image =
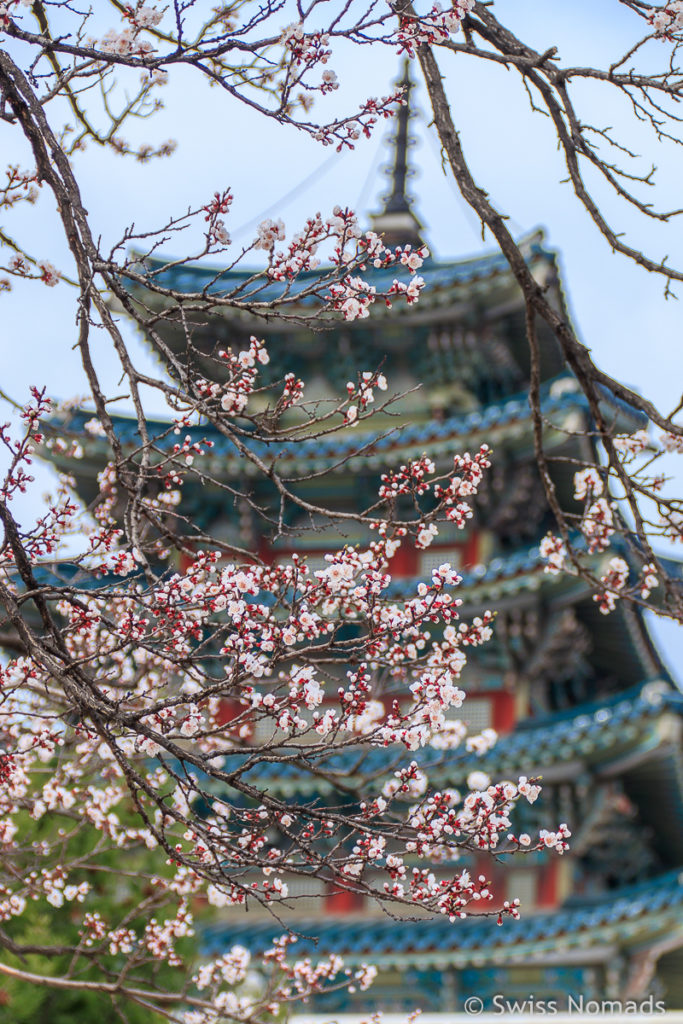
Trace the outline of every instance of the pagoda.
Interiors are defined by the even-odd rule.
[[[495,918],[474,916],[459,924],[428,918],[399,923],[348,892],[326,891],[316,878],[289,885],[296,899],[288,922],[301,936],[296,953],[341,953],[350,964],[371,961],[380,973],[368,993],[335,992],[317,1004],[324,1012],[360,1009],[458,1011],[471,995],[496,1009],[495,998],[553,1000],[562,1009],[573,999],[663,1000],[669,1009],[683,1006],[683,698],[652,644],[639,609],[625,601],[604,617],[587,583],[571,575],[546,573],[538,542],[554,526],[535,461],[528,393],[530,374],[523,296],[500,252],[460,261],[429,260],[421,271],[426,283],[418,305],[391,309],[377,302],[366,319],[315,332],[293,322],[267,322],[228,307],[196,324],[192,338],[197,364],[209,373],[214,349],[246,347],[251,333],[265,338],[273,368],[286,366],[307,382],[308,399],[331,400],[358,371],[382,366],[394,391],[403,394],[385,431],[381,418],[338,435],[283,446],[278,465],[309,479],[304,492],[343,509],[370,506],[383,468],[427,453],[441,471],[451,467],[453,454],[489,443],[496,456],[466,531],[443,529],[431,548],[400,550],[391,567],[395,597],[414,592],[415,582],[446,561],[460,571],[464,618],[490,607],[498,612],[493,640],[471,653],[463,683],[469,696],[459,713],[475,733],[491,726],[500,738],[489,752],[449,758],[423,751],[431,784],[459,786],[475,768],[494,779],[542,777],[542,799],[521,809],[515,826],[528,832],[567,821],[573,835],[567,857],[535,855],[506,863],[470,860],[466,865],[487,872],[499,900],[521,898],[522,918],[497,927]],[[353,525],[342,534],[294,513],[280,539],[271,542],[250,507],[226,503],[225,492],[208,485],[186,495],[183,511],[203,530],[274,561],[298,552],[316,569],[324,551],[368,539]],[[547,451],[568,461],[551,461],[559,502],[573,507],[571,460],[585,455],[591,424],[589,408],[550,329],[538,324]],[[409,192],[410,106],[404,105],[395,122],[390,189],[371,225],[390,244],[421,244],[424,235]],[[76,463],[54,445],[49,458],[71,474],[86,501],[97,493],[96,475],[106,458],[104,441],[83,431],[91,413],[78,411],[52,429],[81,443],[84,456]],[[283,929],[263,911],[224,910],[204,938],[212,955],[237,941],[258,953]],[[153,264],[158,282],[192,294],[238,286],[250,273],[159,263]],[[199,426],[186,433],[215,442],[205,464],[209,474],[242,490],[264,486],[221,434]],[[520,243],[529,268],[563,318],[567,313],[556,257],[538,231]],[[321,781],[294,768],[266,765],[269,789],[286,797],[314,798]],[[603,402],[622,433],[643,428],[640,414],[604,390]],[[164,344],[180,360],[185,354],[186,334],[161,320]],[[114,422],[125,451],[139,446],[136,421],[119,416]],[[391,270],[367,272],[379,292],[391,285]]]

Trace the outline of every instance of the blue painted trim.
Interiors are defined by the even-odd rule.
[[[656,918],[658,914],[683,906],[683,877],[678,869],[649,881],[626,887],[591,904],[527,917],[518,922],[507,919],[501,928],[491,919],[472,917],[454,924],[443,918],[421,921],[367,920],[297,920],[291,925],[301,937],[294,950],[297,957],[308,954],[323,956],[334,953],[362,958],[368,955],[423,953],[427,951],[462,953],[469,950],[482,950],[487,959],[493,950],[562,936],[566,938],[584,931],[589,933],[599,928],[631,924],[639,919]],[[274,922],[231,922],[208,928],[203,934],[206,955],[216,955],[234,943],[240,943],[256,954],[263,952],[284,929]]]

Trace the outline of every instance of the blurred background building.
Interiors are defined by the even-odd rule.
[[[487,443],[494,449],[493,469],[475,502],[475,514],[464,532],[445,526],[425,551],[402,547],[391,565],[395,598],[414,593],[416,582],[445,561],[460,570],[464,619],[490,608],[498,612],[493,640],[470,653],[464,683],[469,696],[459,714],[474,733],[493,727],[500,735],[496,747],[482,755],[432,751],[417,754],[435,786],[463,787],[474,769],[495,780],[541,777],[544,792],[537,803],[520,807],[515,829],[531,833],[566,821],[573,833],[570,853],[561,859],[552,851],[498,864],[489,857],[463,859],[462,866],[491,879],[497,901],[521,898],[521,921],[474,915],[460,923],[424,918],[398,922],[358,894],[327,887],[315,877],[290,884],[291,910],[286,922],[301,934],[296,954],[339,952],[351,963],[373,962],[381,973],[368,993],[332,993],[315,1007],[326,1012],[361,1009],[455,1011],[475,995],[491,1010],[495,994],[567,1005],[569,999],[664,999],[669,1009],[683,1006],[683,770],[681,735],[682,697],[654,649],[639,610],[625,601],[603,616],[587,584],[567,574],[547,574],[538,544],[553,523],[536,465],[528,393],[530,370],[522,294],[500,253],[455,262],[429,258],[421,272],[427,284],[416,306],[374,304],[367,319],[314,332],[292,323],[268,323],[230,309],[193,328],[193,360],[205,374],[215,373],[214,350],[245,347],[254,332],[265,339],[272,360],[262,371],[265,384],[285,367],[307,382],[307,401],[333,402],[358,371],[382,368],[399,400],[367,426],[282,448],[279,465],[302,478],[300,494],[344,510],[370,507],[384,467],[427,454],[443,472],[452,467],[453,454]],[[186,489],[182,511],[206,531],[275,561],[297,554],[319,569],[324,552],[370,539],[352,525],[344,530],[293,510],[283,538],[270,544],[253,510],[227,501],[224,490],[208,485]],[[539,323],[543,412],[555,486],[561,504],[572,507],[574,473],[590,452],[591,414],[551,332]],[[410,104],[396,118],[387,196],[371,224],[392,246],[427,242],[411,196]],[[283,929],[256,907],[223,912],[205,936],[207,952],[216,953],[237,941],[258,953]],[[85,455],[76,465],[53,446],[51,459],[72,474],[84,499],[96,495],[105,444],[82,430],[91,413],[76,413],[58,428],[65,438],[78,437]],[[220,434],[203,427],[187,431],[215,442],[206,469],[229,486],[253,487],[257,502],[269,502],[268,481],[248,477],[251,468]],[[219,273],[198,264],[164,268],[158,263],[159,281],[180,291],[223,290],[247,280],[248,272]],[[567,317],[557,259],[538,232],[522,241],[525,259],[558,310]],[[334,787],[296,768],[264,766],[270,790],[294,801]],[[643,427],[638,413],[605,391],[602,399],[619,432],[630,433]],[[189,358],[185,332],[163,324],[164,343],[179,361]],[[139,442],[135,421],[120,416],[115,422],[122,442],[132,450]],[[341,802],[359,780],[342,759],[334,765],[344,783]],[[394,271],[367,271],[378,292],[390,287]]]

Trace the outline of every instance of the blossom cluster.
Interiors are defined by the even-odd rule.
[[[370,137],[374,129],[381,119],[389,119],[394,115],[397,105],[403,101],[403,89],[399,88],[391,94],[380,98],[370,97],[359,106],[359,112],[354,116],[335,120],[315,128],[312,132],[312,137],[324,146],[335,145],[338,153],[346,148],[353,149],[357,141],[362,137]],[[323,78],[323,87],[327,84],[328,88],[336,82],[336,78],[327,82]]]
[[[683,2],[680,0],[672,0],[660,9],[652,9],[648,15],[648,20],[658,36],[669,38],[674,33],[683,28]]]
[[[228,188],[222,192],[215,192],[211,201],[204,207],[205,219],[208,223],[207,232],[208,244],[215,243],[221,246],[226,246],[230,244],[230,236],[225,225],[222,215],[228,213],[234,197]]]
[[[539,547],[540,556],[545,560],[544,572],[553,575],[557,575],[565,568],[567,553],[565,544],[561,539],[549,532],[542,540]]]
[[[381,373],[376,373],[365,371],[359,375],[359,381],[355,384],[349,381],[346,386],[348,405],[345,415],[345,422],[352,423],[356,421],[359,413],[365,412],[369,406],[374,403],[376,389],[380,391],[387,391],[387,378]],[[379,496],[383,496],[381,490]]]
[[[413,58],[415,52],[415,48],[421,44],[429,45],[442,43],[460,31],[462,21],[474,6],[474,0],[455,0],[445,11],[440,3],[435,3],[427,14],[420,15],[412,14],[404,14],[400,16],[398,29],[395,36],[400,52],[405,52]]]
[[[106,32],[99,43],[93,39],[93,44],[97,46],[104,52],[119,56],[136,56],[140,57],[150,55],[154,50],[154,46],[148,38],[141,35],[143,31],[155,28],[159,25],[163,17],[163,12],[152,6],[138,2],[123,9],[123,16],[129,23],[121,30],[111,29]]]
[[[42,281],[47,287],[54,287],[58,284],[61,277],[60,271],[48,260],[31,260],[23,254],[18,252],[11,256],[3,270],[12,276]],[[11,287],[11,281],[3,278],[2,290],[8,291]]]
[[[388,305],[392,296],[401,296],[409,305],[417,300],[425,282],[415,274],[429,253],[424,247],[414,251],[410,246],[391,248],[385,246],[378,235],[371,231],[363,232],[354,211],[336,206],[331,216],[324,220],[319,212],[308,219],[302,230],[293,236],[286,250],[275,250],[276,242],[285,239],[284,222],[268,220],[261,223],[254,246],[269,252],[268,277],[277,282],[293,282],[304,272],[317,269],[319,265],[318,251],[323,243],[332,243],[331,263],[341,274],[341,279],[331,282],[327,297],[332,309],[340,311],[346,320],[350,321],[369,316],[369,309],[378,296],[375,287],[353,270],[364,271],[366,261],[371,261],[374,267],[405,266],[411,276],[410,282],[394,280],[383,297]]]
[[[79,563],[84,571],[97,571],[98,587],[51,587],[46,598],[59,640],[59,665],[49,648],[11,659],[0,674],[4,713],[0,722],[0,839],[6,864],[22,864],[1,877],[0,910],[9,923],[43,902],[79,918],[82,947],[113,964],[149,960],[172,967],[182,963],[182,944],[194,934],[193,903],[199,894],[213,907],[287,902],[292,874],[313,871],[329,885],[359,888],[369,897],[460,919],[470,906],[492,899],[487,880],[442,869],[466,851],[495,851],[505,842],[516,800],[536,798],[535,784],[494,784],[473,774],[469,791],[432,790],[427,772],[416,760],[395,769],[374,798],[342,814],[333,807],[294,807],[249,772],[287,755],[297,772],[322,771],[331,752],[372,748],[418,752],[425,748],[483,754],[496,740],[492,729],[472,737],[452,715],[466,700],[459,682],[470,649],[490,639],[494,617],[489,611],[467,623],[459,620],[458,573],[444,562],[402,600],[391,599],[389,563],[402,543],[421,545],[422,514],[411,528],[375,518],[373,541],[329,552],[322,568],[313,569],[298,555],[283,563],[229,562],[219,549],[195,551],[182,566],[149,578],[142,571],[146,552],[130,544],[116,518],[116,496],[126,477],[111,464],[100,476],[102,506]],[[149,891],[149,911],[137,917],[105,913],[80,859],[65,859],[63,822],[96,835],[96,850],[134,860],[165,850],[170,870],[142,878]],[[383,476],[379,499],[389,505],[406,489],[421,498],[432,491],[440,515],[476,492],[491,461],[486,447],[474,456],[456,456],[450,473],[435,479],[435,467],[426,457]],[[251,997],[229,990],[244,981],[249,958],[238,950],[198,970],[196,990],[210,992],[214,1007],[239,1014],[249,1012]],[[228,384],[195,383],[199,393],[222,409],[225,390],[249,380],[268,353],[254,337],[246,351],[222,353]],[[273,1004],[311,989],[337,975],[336,964],[286,963],[273,956],[286,980],[272,997]],[[23,470],[49,404],[38,391],[25,413],[26,441],[14,444],[15,465],[5,485],[6,496],[29,481]],[[387,386],[381,374],[363,372],[352,395],[371,408],[370,391]],[[203,459],[206,443],[185,436],[171,450],[173,460]],[[367,967],[342,975],[343,983],[364,988],[374,973]],[[30,822],[46,822],[45,838],[35,849],[25,844]],[[350,663],[343,628],[363,626]],[[64,526],[54,526],[55,544],[74,516],[64,514]],[[528,848],[552,845],[540,834]],[[89,430],[94,444],[103,444],[100,430]],[[181,435],[186,423],[180,414],[174,430]],[[4,572],[18,573],[5,554]],[[327,652],[323,660],[310,657],[317,648]],[[249,802],[228,797],[249,793]],[[513,901],[503,912],[518,913]]]
[[[28,8],[31,4],[31,0],[5,0],[0,5],[0,30],[9,28],[12,15],[16,15],[21,7]]]
[[[665,490],[666,474],[653,471],[653,465],[668,454],[679,453],[683,448],[679,434],[667,431],[661,434],[657,443],[645,428],[629,434],[616,434],[605,441],[606,460],[603,465],[597,461],[574,471],[574,498],[584,506],[580,515],[566,514],[564,541],[549,532],[540,544],[540,553],[545,562],[545,572],[556,575],[564,570],[584,575],[594,586],[594,598],[603,614],[610,614],[621,597],[644,603],[659,585],[663,567],[650,547],[651,538],[659,536],[673,542],[683,538],[683,512],[679,499],[667,497]],[[633,512],[636,507],[641,518],[646,514],[647,522],[641,522],[637,545],[630,544],[627,522],[618,514],[619,502],[625,500],[624,507]],[[620,534],[625,538],[621,543],[622,551],[630,547],[629,561],[617,554],[598,568],[594,556],[607,552]],[[569,526],[577,526],[581,535],[578,541],[571,539]],[[651,506],[646,512],[638,507],[641,500]],[[568,566],[570,549],[572,554],[570,570]]]
[[[0,187],[0,208],[9,209],[21,202],[26,202],[33,205],[38,197],[40,184],[37,173],[33,171],[22,170],[18,165],[11,164],[5,169],[6,180]]]
[[[268,365],[270,357],[264,342],[252,335],[249,340],[249,347],[236,353],[231,349],[219,349],[218,358],[222,363],[222,375],[226,378],[223,384],[200,377],[196,377],[195,384],[198,395],[210,404],[217,404],[222,411],[231,415],[243,413],[256,386],[259,365]],[[187,466],[192,464],[194,454],[204,454],[203,449],[196,443],[190,443],[189,438],[185,446],[176,446],[174,450],[175,456],[182,450]],[[180,433],[182,420],[177,423],[176,433]],[[211,442],[202,441],[204,448],[211,447]]]
[[[607,614],[614,609],[617,598],[626,585],[629,574],[629,567],[623,558],[614,557],[610,559],[607,569],[601,577],[601,583],[605,590],[594,595],[594,599],[599,605],[601,613]]]

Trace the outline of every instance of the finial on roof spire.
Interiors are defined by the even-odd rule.
[[[394,149],[394,158],[393,165],[388,172],[391,177],[391,192],[383,198],[383,208],[380,213],[371,215],[373,229],[384,236],[385,243],[391,246],[409,244],[420,247],[423,243],[420,233],[422,226],[412,210],[412,198],[407,191],[407,179],[411,176],[412,170],[408,164],[408,153],[412,140],[409,134],[409,122],[414,113],[411,109],[410,98],[414,83],[411,77],[409,59],[405,59],[402,78],[396,84],[403,87],[405,103],[401,105],[396,116],[395,129],[391,143]]]

